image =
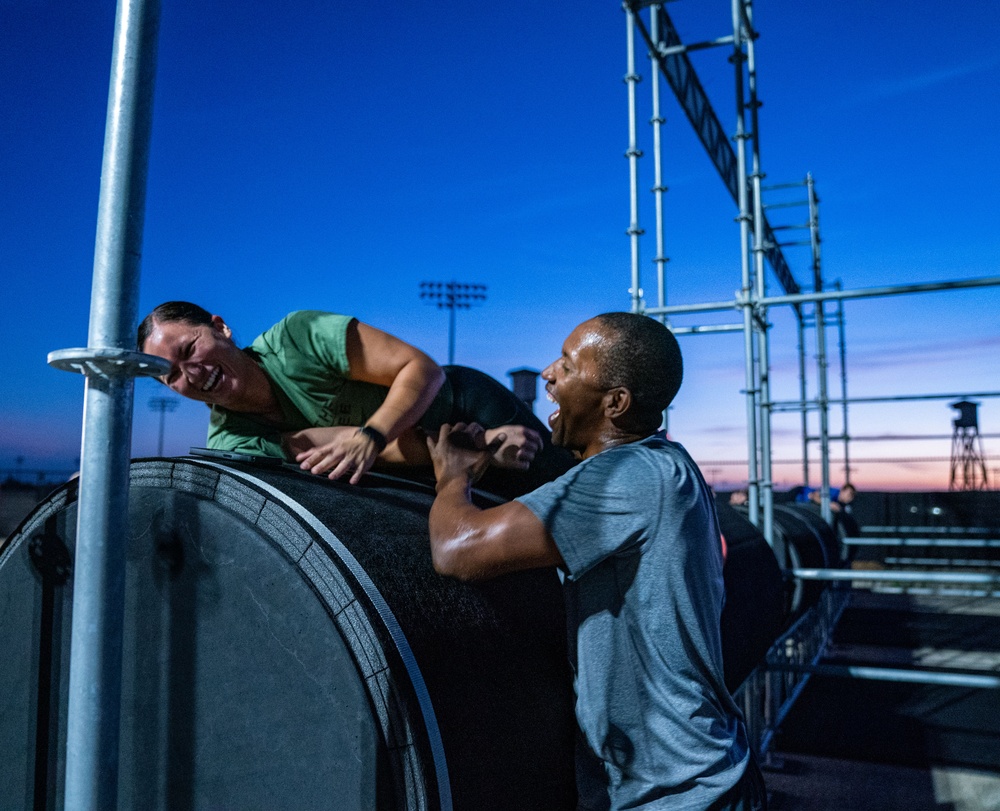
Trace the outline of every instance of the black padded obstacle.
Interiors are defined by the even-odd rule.
[[[718,504],[717,509],[721,531],[726,541],[727,554],[724,566],[725,600],[721,621],[724,676],[729,691],[735,692],[750,673],[764,658],[765,653],[784,628],[786,620],[786,597],[782,573],[773,553],[759,530],[750,523],[745,513],[724,504]]]
[[[789,557],[790,568],[828,568],[840,565],[837,537],[831,527],[811,505],[787,503],[774,505],[774,531],[783,535]],[[807,580],[790,581],[789,613],[794,617],[799,615],[818,602],[820,596],[828,584],[824,581]]]
[[[566,656],[563,604],[556,576],[551,570],[522,573],[472,587],[438,576],[430,565],[426,520],[433,492],[418,484],[373,475],[354,487],[303,474],[297,470],[191,459],[141,460],[132,464],[126,593],[119,808],[172,811],[192,809],[331,809],[337,811],[388,809],[546,810],[576,808],[573,781],[573,698]],[[51,495],[26,519],[0,555],[0,745],[0,795],[11,808],[61,807],[77,491],[73,482]]]
[[[836,567],[842,564],[844,557],[842,545],[836,529],[836,519],[840,513],[833,512],[834,526],[829,525],[822,517],[819,505],[812,503],[788,503],[775,506],[775,516],[787,515],[794,516],[794,520],[803,522],[817,539],[822,549],[822,556],[827,566]],[[776,522],[781,522],[782,518],[776,517]]]
[[[826,568],[840,565],[842,548],[834,531],[810,504],[775,503],[774,508],[774,532],[777,540],[782,542],[788,553],[790,568]],[[783,581],[786,620],[793,620],[817,602],[825,586],[824,581],[802,581],[788,578]],[[746,506],[730,507],[717,499],[717,508],[723,533],[728,540],[730,531],[737,537],[750,531]],[[727,590],[736,585],[728,582],[734,576],[727,574]],[[756,544],[765,543],[761,535]],[[752,533],[760,534],[755,528]]]

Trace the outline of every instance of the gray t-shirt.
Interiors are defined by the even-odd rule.
[[[564,582],[571,659],[575,668],[576,715],[585,743],[577,764],[581,809],[704,809],[740,780],[750,756],[743,719],[724,685],[719,621],[724,597],[719,527],[711,494],[694,462],[679,444],[654,436],[641,441],[612,448],[587,459],[556,480],[518,499],[544,523],[566,563]]]

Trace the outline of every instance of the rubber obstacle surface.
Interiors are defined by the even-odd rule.
[[[573,809],[573,700],[566,656],[563,606],[557,578],[551,570],[523,573],[472,587],[437,576],[430,565],[426,520],[433,493],[419,485],[371,475],[357,487],[308,476],[292,468],[271,469],[187,460],[145,460],[132,465],[126,593],[119,807],[151,809],[423,809]],[[44,501],[16,532],[0,558],[0,683],[5,687],[0,703],[0,796],[24,799],[23,807],[61,806],[77,486],[70,483]]]
[[[721,631],[725,682],[730,691],[734,692],[763,658],[770,646],[784,628],[786,619],[786,602],[784,582],[775,556],[759,530],[750,523],[745,513],[724,504],[716,504],[720,527],[726,542],[727,554],[724,566],[725,600],[721,620]]]

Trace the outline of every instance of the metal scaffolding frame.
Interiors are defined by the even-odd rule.
[[[661,4],[650,0],[624,0],[628,29],[629,142],[632,264],[632,309],[668,323],[671,315],[739,310],[743,324],[671,328],[677,334],[707,334],[742,330],[744,337],[748,455],[748,518],[759,527],[787,574],[799,581],[816,580],[828,582],[819,602],[772,646],[766,658],[735,694],[744,709],[752,739],[759,752],[765,753],[776,730],[813,672],[857,678],[999,688],[1000,678],[951,672],[872,667],[839,667],[821,663],[834,627],[854,587],[884,583],[891,587],[956,585],[1000,595],[998,574],[914,571],[858,572],[841,569],[792,569],[780,535],[774,532],[771,462],[771,415],[778,411],[797,411],[801,413],[803,484],[810,479],[809,445],[819,443],[822,516],[832,524],[830,500],[830,442],[843,441],[846,482],[850,480],[848,409],[849,403],[1000,396],[1000,392],[883,397],[849,398],[847,388],[844,300],[999,286],[999,277],[845,290],[838,283],[826,290],[822,275],[819,228],[819,200],[811,173],[802,182],[762,188],[755,53],[756,32],[752,20],[752,0],[731,0],[733,34],[685,46]],[[658,93],[659,73],[671,85],[685,113],[739,208],[741,288],[733,300],[667,306],[663,233],[661,134],[662,117]],[[658,305],[647,307],[642,296],[639,250],[638,158],[642,156],[636,135],[635,29],[642,34],[655,67],[653,107],[657,249]],[[735,150],[731,147],[686,55],[690,51],[732,44],[736,79]],[[770,369],[768,307],[789,304],[794,310],[798,331],[799,399],[791,402],[772,402],[769,391]],[[780,249],[795,244],[810,248],[813,291],[800,290]],[[827,328],[837,327],[840,375],[840,397],[829,395]],[[766,210],[807,205],[807,223],[772,228],[766,218]],[[806,327],[815,328],[816,398],[810,399],[808,391]],[[806,200],[763,205],[762,192],[805,186]],[[765,258],[784,289],[783,295],[769,295],[764,272]],[[842,433],[831,437],[828,412],[833,404],[842,406]],[[808,229],[808,239],[779,243],[775,230]],[[809,411],[819,412],[818,431],[810,431]],[[647,8],[650,17],[648,28],[639,15]],[[826,311],[826,301],[836,305],[833,315]],[[1000,540],[976,541],[988,547]]]
[[[830,521],[830,442],[843,441],[846,480],[850,482],[848,404],[900,398],[848,398],[847,390],[844,300],[1000,285],[1000,277],[844,290],[839,283],[826,290],[822,275],[819,227],[819,200],[811,173],[802,182],[763,187],[760,154],[755,44],[758,34],[753,25],[752,0],[731,0],[732,34],[686,46],[661,4],[646,0],[624,0],[627,23],[629,130],[630,214],[631,274],[630,294],[633,310],[668,322],[671,315],[732,311],[742,312],[742,324],[672,327],[676,334],[714,334],[742,330],[744,337],[744,367],[746,404],[748,505],[751,521],[760,528],[781,562],[788,563],[773,530],[773,492],[771,446],[771,415],[779,410],[796,410],[802,412],[803,484],[810,482],[809,444],[819,443],[822,514]],[[661,75],[673,90],[695,132],[737,204],[740,233],[741,288],[733,300],[667,306],[662,194],[666,191],[662,175],[659,79]],[[644,301],[639,259],[642,230],[639,219],[639,149],[635,89],[641,78],[636,72],[635,31],[645,42],[654,67],[652,124],[655,174],[658,303],[651,307]],[[780,305],[791,305],[799,328],[800,399],[793,402],[771,401],[768,308]],[[735,150],[731,144],[688,58],[688,52],[731,45],[736,84]],[[814,291],[804,293],[792,273],[781,249],[794,244],[810,247]],[[829,395],[827,329],[835,325],[839,335],[840,397]],[[771,227],[766,210],[806,205],[809,219],[802,225]],[[808,397],[805,328],[815,327],[816,397]],[[805,201],[763,205],[762,192],[804,185]],[[843,432],[832,437],[829,424],[830,406],[841,405]],[[798,228],[809,231],[808,239],[780,243],[776,231]],[[764,271],[766,259],[784,294],[769,295]],[[815,409],[819,415],[818,431],[810,431],[807,414]],[[825,302],[836,304],[835,315],[826,313]],[[641,16],[648,10],[648,26]]]
[[[638,157],[635,92],[639,78],[635,73],[635,30],[640,32],[653,62],[667,80],[738,207],[741,251],[741,304],[745,350],[748,447],[748,491],[750,514],[762,521],[766,537],[773,543],[773,502],[769,400],[769,355],[766,311],[758,303],[766,294],[764,263],[768,261],[786,293],[797,294],[800,289],[789,268],[763,210],[757,113],[758,107],[754,45],[757,35],[753,28],[751,0],[732,0],[732,34],[690,46],[684,44],[661,4],[626,2],[629,106],[630,224],[628,231],[632,247],[632,310],[662,317],[667,311],[663,298],[655,308],[644,307],[639,264],[639,238],[643,232],[638,222]],[[736,149],[731,146],[687,55],[689,51],[732,44],[737,104]],[[663,121],[659,111],[658,76],[654,83],[654,146],[657,170],[661,166],[659,129]],[[662,235],[662,177],[658,176],[654,187],[657,195],[657,235]],[[665,282],[660,279],[665,265],[662,241],[657,243],[658,290],[665,295]],[[647,28],[638,12],[649,6],[650,23]],[[718,329],[698,328],[698,333],[723,331]]]

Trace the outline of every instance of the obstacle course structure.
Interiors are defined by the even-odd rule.
[[[752,0],[731,0],[732,31],[720,37],[685,45],[662,4],[643,0],[625,0],[629,131],[630,291],[633,311],[665,320],[673,316],[738,311],[743,314],[742,324],[670,326],[677,335],[712,335],[743,331],[747,440],[748,520],[761,529],[791,585],[790,606],[799,619],[773,644],[764,661],[738,691],[757,751],[765,755],[779,727],[814,672],[832,673],[844,677],[997,688],[1000,682],[995,676],[916,668],[907,670],[879,667],[832,667],[822,663],[837,622],[851,600],[851,586],[889,585],[972,589],[999,596],[997,574],[941,568],[858,573],[843,567],[858,545],[871,543],[923,545],[927,527],[861,528],[864,538],[841,538],[829,543],[802,543],[801,517],[776,502],[772,479],[771,420],[774,412],[801,412],[803,483],[809,485],[811,442],[820,444],[821,500],[817,517],[829,531],[835,523],[830,497],[830,449],[832,440],[842,441],[849,475],[848,405],[962,397],[953,442],[952,481],[985,481],[985,467],[976,455],[978,429],[967,404],[970,397],[999,397],[1000,392],[848,398],[843,302],[853,299],[1000,286],[1000,277],[848,290],[825,285],[821,268],[818,198],[811,173],[802,184],[762,185],[759,109]],[[738,295],[733,300],[669,305],[666,300],[663,194],[666,190],[661,155],[663,117],[659,87],[661,78],[673,89],[681,108],[737,205],[741,277]],[[656,305],[644,300],[639,258],[643,229],[639,221],[639,160],[642,156],[636,120],[636,31],[646,45],[653,69],[651,126],[654,162]],[[800,399],[776,402],[770,395],[771,370],[768,308],[790,305],[797,322]],[[731,146],[688,57],[688,52],[731,46],[729,60],[736,70],[736,114]],[[811,258],[812,292],[801,290],[781,250],[784,245],[808,245]],[[827,326],[835,326],[839,334],[841,396],[829,395]],[[771,226],[765,211],[785,205],[806,205],[809,219],[803,225]],[[763,192],[804,185],[806,199],[790,204],[764,205]],[[807,396],[806,328],[815,329],[816,397]],[[997,533],[988,527],[970,536],[959,530],[940,543],[966,543],[989,549]],[[835,404],[842,407],[843,434],[831,436],[828,413]],[[779,243],[777,230],[807,229],[807,240]],[[776,296],[768,293],[766,263],[785,292]],[[808,416],[818,414],[818,426],[813,430]],[[833,317],[825,310],[828,302],[837,305]]]
[[[427,484],[372,473],[357,487],[310,475],[293,466],[189,458],[135,460],[131,465],[126,536],[118,794],[119,808],[284,808],[554,811],[575,808],[573,695],[561,590],[554,570],[531,571],[466,585],[433,572],[426,519],[435,493]],[[19,526],[0,556],[0,589],[7,597],[0,612],[0,641],[11,654],[0,663],[5,692],[0,738],[11,756],[0,762],[0,780],[13,807],[74,807],[64,775],[67,728],[68,662],[79,546],[77,519],[80,491],[74,480],[52,494]],[[724,572],[726,607],[721,621],[725,680],[734,692],[748,679],[776,637],[819,593],[791,593],[761,532],[735,510],[721,510],[728,551]],[[785,533],[804,561],[827,560],[805,514],[791,512]],[[481,507],[498,498],[477,493]]]

